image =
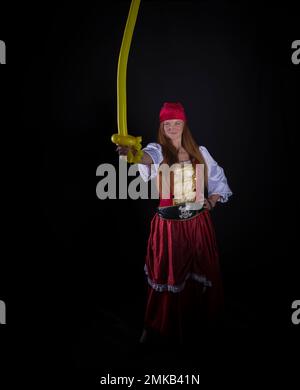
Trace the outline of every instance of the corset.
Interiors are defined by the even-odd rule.
[[[188,161],[181,162],[176,165],[173,171],[173,176],[171,173],[170,184],[170,196],[166,199],[162,199],[161,193],[161,185],[160,188],[160,200],[159,207],[162,207],[178,205],[187,202],[195,202],[196,198],[196,177],[195,168],[190,160],[186,160]]]
[[[184,162],[177,165],[174,171],[173,201],[174,205],[177,205],[186,202],[194,202],[196,198],[196,194],[195,171],[193,166],[191,162]]]

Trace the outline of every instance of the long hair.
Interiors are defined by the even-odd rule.
[[[204,180],[205,186],[207,189],[208,183],[207,165],[199,148],[199,147],[193,137],[191,132],[185,121],[182,136],[182,145],[189,155],[194,167],[196,163],[200,164],[204,164]],[[173,145],[171,141],[165,134],[163,126],[163,122],[161,122],[158,131],[157,142],[162,146],[162,150],[164,158],[163,163],[167,164],[170,166],[176,163],[179,163],[178,156],[178,152],[174,145]]]

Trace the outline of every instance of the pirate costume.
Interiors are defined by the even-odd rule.
[[[220,271],[218,250],[213,223],[209,211],[203,208],[203,203],[196,202],[195,179],[195,161],[188,160],[178,164],[174,175],[172,191],[168,199],[160,199],[158,209],[152,220],[148,242],[144,269],[148,284],[147,289],[147,299],[144,323],[144,329],[159,334],[165,338],[182,342],[187,340],[186,336],[193,334],[192,329],[196,332],[202,326],[214,324],[223,307],[223,295]],[[213,158],[203,145],[199,149],[207,166],[207,176],[208,180],[204,195],[206,197],[215,194],[220,195],[218,202],[225,203],[232,194],[223,170]],[[157,143],[150,143],[142,150],[150,155],[153,161],[152,166],[139,164],[139,172],[144,181],[148,181],[157,177],[160,165],[163,161],[162,146]],[[160,121],[170,119],[181,119],[186,120],[184,110],[180,103],[165,103],[160,113]]]

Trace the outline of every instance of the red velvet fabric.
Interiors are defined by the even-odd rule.
[[[165,102],[162,108],[161,108],[159,116],[160,122],[167,120],[178,119],[180,119],[186,122],[187,120],[184,108],[181,103],[173,103]]]
[[[148,280],[147,300],[145,318],[145,328],[168,338],[184,341],[187,335],[191,336],[193,328],[197,333],[197,328],[207,324],[213,323],[222,311],[223,305],[223,297],[222,284],[220,272],[218,251],[214,228],[212,222],[210,212],[206,210],[191,219],[183,221],[161,219],[156,213],[152,220],[150,234],[148,241],[146,260],[146,269]],[[157,291],[155,287],[164,291]]]

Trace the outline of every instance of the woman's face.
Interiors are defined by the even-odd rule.
[[[163,128],[166,136],[172,140],[173,141],[180,139],[181,139],[182,134],[184,126],[184,120],[174,119],[172,120],[167,120],[163,122]]]

